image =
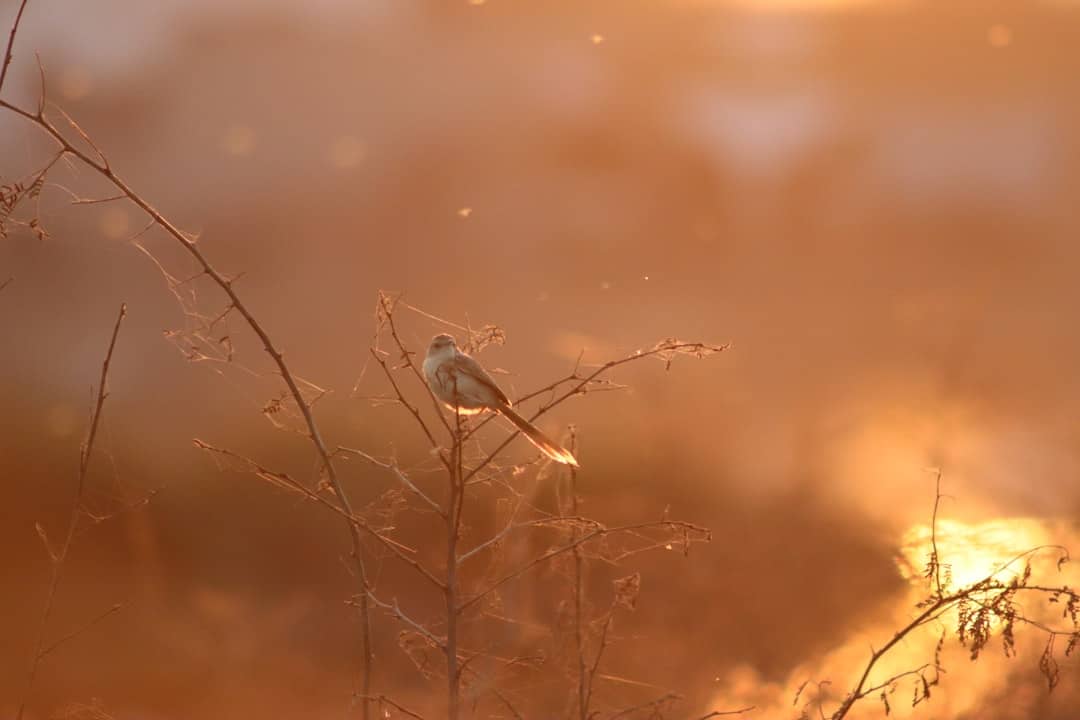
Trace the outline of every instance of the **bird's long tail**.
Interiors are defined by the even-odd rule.
[[[507,405],[499,406],[499,412],[512,422],[526,437],[537,448],[553,461],[575,467],[580,467],[572,453],[553,441],[534,425]]]

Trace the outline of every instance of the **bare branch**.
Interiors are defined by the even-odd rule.
[[[330,502],[322,495],[285,473],[267,469],[253,459],[227,449],[217,447],[196,438],[192,441],[200,449],[239,461],[257,476],[274,484],[298,492],[305,497],[318,503],[346,520],[352,527],[364,532],[401,561],[411,567],[440,590],[444,587],[441,581],[406,552],[412,549],[385,536],[358,515],[347,513],[345,509],[337,504]],[[365,585],[365,591],[370,590]]]
[[[417,422],[428,439],[433,449],[437,450],[441,447],[417,408],[410,403],[404,396],[386,360],[373,348],[370,352],[383,371],[395,392],[398,402],[407,409]],[[449,463],[440,451],[439,456],[447,471],[451,470]],[[440,412],[439,416],[445,425],[446,421]]]
[[[402,357],[409,369],[431,399],[437,415],[447,432],[453,433],[451,426],[444,416],[441,404],[428,386],[422,373],[413,361],[410,353],[398,333],[393,314],[393,301],[384,293],[380,292],[379,301],[392,337],[397,346],[402,354]]]
[[[101,621],[122,609],[123,605],[118,603],[112,606],[104,612],[93,618],[80,627],[56,640],[41,650],[41,656],[42,658],[49,654],[65,643],[77,637]]]
[[[378,460],[369,454],[361,450],[342,446],[338,446],[337,451],[357,456],[376,466],[390,471],[398,479],[400,483],[423,500],[429,507],[442,516],[446,516],[445,510],[413,483],[406,473],[393,463],[385,463]]]
[[[435,636],[433,632],[423,625],[410,617],[402,611],[396,598],[389,602],[382,601],[369,591],[368,596],[369,602],[377,607],[386,611],[394,617],[408,626],[414,631],[426,638],[432,644],[445,652],[447,646],[446,642]]]
[[[708,720],[711,718],[725,716],[745,714],[745,713],[750,712],[756,709],[756,706],[747,706],[747,707],[735,710],[725,711],[712,711],[696,718],[696,720]]]
[[[542,390],[532,393],[527,397],[533,397],[548,390],[553,390],[568,382],[573,384],[571,388],[544,404],[527,419],[532,422],[571,397],[586,392],[587,388],[599,377],[615,367],[649,357],[660,357],[670,366],[671,358],[682,353],[700,357],[725,351],[731,347],[727,344],[716,346],[703,343],[688,343],[671,339],[662,341],[646,352],[639,350],[623,358],[606,362],[591,373],[579,378],[575,374],[551,384]],[[469,471],[465,478],[466,482],[494,460],[513,440],[520,432],[514,431],[488,455]]]
[[[423,716],[407,708],[395,701],[385,695],[371,696],[364,696],[356,695],[354,699],[358,699],[376,703],[380,705],[380,710],[384,712],[386,717],[390,717],[390,714],[381,707],[383,705],[387,705],[415,720],[424,720]]]
[[[533,559],[515,570],[510,572],[475,594],[458,606],[459,612],[465,610],[498,588],[522,575],[533,568],[549,560],[595,539],[612,534],[652,528],[677,528],[698,536],[690,540],[707,541],[710,536],[709,530],[690,523],[679,521],[664,520],[609,528],[601,526],[569,542],[548,551]]]

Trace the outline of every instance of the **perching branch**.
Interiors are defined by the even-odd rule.
[[[659,356],[664,359],[669,367],[673,356],[681,354],[689,354],[700,357],[725,351],[731,347],[727,344],[716,346],[700,343],[689,343],[668,339],[661,342],[648,351],[639,350],[623,358],[606,362],[584,377],[579,377],[576,371],[571,375],[530,394],[526,397],[534,397],[544,392],[554,390],[567,383],[572,383],[572,387],[568,390],[541,405],[528,419],[531,423],[575,395],[582,394],[602,375],[615,367],[649,357]],[[492,462],[521,432],[515,430],[508,436],[489,454],[470,470],[464,479],[467,483],[472,477]]]

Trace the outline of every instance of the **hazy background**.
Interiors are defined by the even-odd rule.
[[[237,286],[299,373],[333,392],[318,405],[329,441],[407,456],[423,450],[400,408],[374,408],[351,392],[366,362],[377,289],[393,290],[438,316],[505,326],[509,342],[482,354],[483,363],[507,369],[512,396],[567,372],[583,347],[586,361],[606,359],[669,336],[735,344],[731,352],[703,361],[638,364],[614,375],[634,389],[566,404],[547,426],[579,425],[586,510],[625,520],[670,513],[712,527],[716,540],[688,557],[646,559],[643,597],[618,669],[687,695],[687,708],[789,703],[804,667],[845,686],[855,665],[835,667],[835,648],[879,645],[910,592],[895,562],[905,529],[928,518],[934,490],[927,466],[945,470],[949,516],[972,522],[1020,515],[1038,519],[1051,541],[1071,540],[1078,501],[1080,192],[1080,7],[1064,1],[849,2],[330,0],[309,3],[32,0],[4,96],[32,107],[38,85],[33,50],[41,52],[51,99],[75,115],[125,178],[198,241],[221,270],[244,274]],[[59,537],[102,354],[120,301],[130,310],[116,355],[91,500],[104,510],[161,487],[149,506],[85,532],[72,555],[50,636],[58,636],[117,601],[126,608],[45,661],[33,700],[34,717],[47,718],[66,702],[98,698],[119,718],[341,717],[348,703],[355,653],[341,527],[315,508],[217,466],[191,446],[193,436],[307,472],[314,462],[302,438],[277,432],[258,412],[277,390],[273,380],[186,362],[162,332],[184,326],[180,310],[153,264],[127,241],[146,221],[119,203],[71,207],[55,185],[43,197],[44,243],[20,230],[0,242],[0,309],[0,483],[0,713],[17,700],[49,569],[34,522]],[[1075,718],[1080,698],[1074,663],[1050,698],[1021,657],[993,688],[964,706],[939,697],[925,716]],[[48,146],[22,119],[0,112],[0,183],[39,168]],[[380,682],[424,693],[386,639]],[[85,196],[109,194],[85,169],[60,168],[50,179]],[[152,231],[141,240],[181,277],[189,267],[168,239]],[[268,373],[257,342],[233,321],[239,362]],[[412,316],[406,338],[421,348],[438,326]],[[356,467],[348,480],[363,496],[377,479]],[[0,1],[4,30],[17,2]],[[965,685],[963,663],[944,681]],[[382,392],[370,371],[361,388]]]

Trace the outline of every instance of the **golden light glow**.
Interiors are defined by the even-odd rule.
[[[901,574],[910,582],[910,588],[896,597],[894,603],[818,657],[810,658],[779,681],[762,677],[754,668],[741,667],[717,679],[716,703],[755,704],[757,716],[768,720],[791,717],[793,690],[809,678],[832,681],[818,690],[812,682],[802,699],[818,697],[835,707],[867,662],[870,647],[881,643],[910,621],[915,604],[926,598],[929,588],[924,574],[931,550],[931,531],[928,523],[911,527],[901,536],[897,564]],[[1055,542],[1071,545],[1075,534],[1044,521],[1025,517],[993,519],[968,523],[942,518],[937,521],[936,542],[944,573],[948,566],[953,590],[975,583],[1030,549]],[[967,650],[952,639],[946,643],[942,658],[949,675],[948,683],[935,689],[931,717],[955,717],[974,710],[1013,673],[1031,670],[1033,658],[1018,662],[999,652],[986,652],[977,663],[970,663]],[[932,660],[941,631],[955,629],[955,609],[937,621],[913,633],[880,660],[870,678],[874,683]],[[1033,555],[1034,578],[1056,584],[1073,582],[1068,566],[1059,574],[1056,563],[1061,554],[1053,551]],[[1057,607],[1040,602],[1027,604],[1024,612],[1052,625],[1061,614]],[[921,708],[893,699],[891,717],[926,717]],[[1004,582],[1023,573],[1026,557],[995,576]],[[1013,699],[1015,717],[1029,716],[1022,697]],[[881,705],[866,704],[864,717],[880,717]],[[1037,643],[1023,646],[1021,652],[1038,655],[1042,647]],[[912,690],[903,685],[896,698]]]
[[[943,581],[948,578],[950,587],[959,588],[976,583],[1016,558],[1020,552],[1050,543],[1043,522],[1029,518],[1001,518],[973,524],[949,520],[939,520],[937,524],[936,539]],[[903,537],[901,549],[902,559],[897,561],[901,574],[914,582],[923,582],[923,575],[932,551],[931,528],[927,525],[919,525],[908,530]],[[1023,572],[1024,564],[1023,560],[1013,563],[996,577],[1005,582]]]

